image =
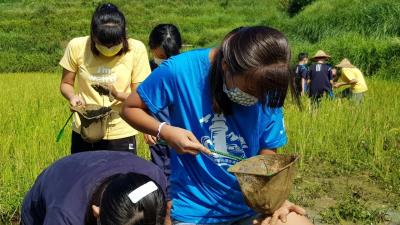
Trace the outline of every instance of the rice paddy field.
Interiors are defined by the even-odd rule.
[[[228,31],[238,26],[249,25],[269,25],[281,30],[287,35],[293,51],[293,65],[298,52],[308,51],[312,56],[319,48],[332,55],[331,65],[339,62],[343,57],[347,57],[366,74],[369,89],[362,104],[355,105],[345,99],[324,100],[318,109],[312,111],[308,97],[302,97],[303,111],[299,110],[290,100],[285,103],[285,121],[289,142],[279,153],[300,153],[301,159],[290,200],[306,208],[311,219],[318,225],[333,224],[356,225],[361,224],[400,225],[400,48],[400,2],[396,0],[228,0],[193,1],[186,0],[146,1],[114,0],[128,18],[128,35],[147,43],[148,34],[153,26],[159,23],[175,23],[181,30],[184,42],[190,48],[215,46]],[[96,6],[103,1],[95,0],[72,0],[68,1],[42,0],[0,0],[0,202],[0,224],[18,224],[19,209],[23,197],[41,171],[57,159],[69,155],[71,128],[67,126],[62,141],[56,144],[56,136],[70,114],[67,102],[58,91],[62,72],[57,64],[67,43],[72,37],[88,35],[91,14]],[[139,134],[138,155],[149,159],[148,148]]]
[[[400,103],[399,83],[373,79],[368,79],[369,90],[363,104],[355,106],[345,99],[325,100],[317,111],[308,108],[308,99],[303,99],[304,110],[300,111],[288,101],[285,107],[285,122],[289,138],[288,146],[278,151],[299,153],[302,159],[298,166],[299,170],[291,196],[291,200],[306,207],[314,218],[321,224],[388,224],[396,219],[399,224],[400,192],[400,123],[399,119]],[[3,224],[8,224],[13,216],[17,216],[20,204],[25,192],[29,189],[37,175],[46,167],[54,161],[69,154],[70,134],[72,129],[68,126],[60,143],[55,142],[58,131],[70,114],[67,103],[58,93],[60,74],[50,73],[13,73],[0,75],[1,104],[0,121],[0,135],[2,139],[0,147],[0,213]],[[148,149],[140,137],[139,148],[139,155],[145,158],[149,157]]]

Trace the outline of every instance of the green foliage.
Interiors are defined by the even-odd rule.
[[[322,177],[335,177],[341,175],[347,175],[354,172],[368,170],[376,180],[386,183],[386,189],[399,193],[399,189],[394,188],[400,186],[400,169],[396,164],[400,161],[399,146],[400,122],[397,115],[400,108],[400,103],[395,101],[398,91],[399,83],[390,81],[378,81],[373,79],[367,81],[368,89],[366,95],[365,102],[359,106],[355,106],[345,99],[337,99],[333,101],[326,100],[316,112],[306,107],[305,112],[296,112],[293,105],[287,105],[285,120],[287,127],[289,142],[285,149],[297,152],[304,157],[302,164],[310,164],[317,163],[321,165],[327,165],[328,170],[319,172]],[[309,99],[302,99],[308,105]],[[334,92],[339,93],[341,89]],[[389,98],[385,96],[394,96]]]
[[[363,198],[363,193],[358,190],[350,190],[351,192],[348,191],[342,195],[339,202],[334,206],[329,208],[321,213],[322,217],[322,222],[330,224],[340,224],[344,221],[350,221],[357,224],[367,224],[365,225],[381,223],[386,221],[386,215],[385,210],[381,209],[371,209],[367,204]]]
[[[370,90],[366,94],[365,103],[356,107],[346,100],[324,101],[318,111],[308,109],[308,99],[302,99],[306,109],[302,112],[289,102],[285,107],[285,122],[290,142],[280,151],[298,153],[303,157],[299,166],[299,174],[291,199],[302,206],[313,207],[317,204],[314,200],[329,194],[331,198],[340,198],[342,193],[335,193],[333,186],[346,177],[356,177],[366,173],[370,180],[359,185],[363,187],[375,187],[381,195],[395,197],[379,198],[369,193],[370,198],[376,201],[384,200],[388,208],[399,203],[400,178],[400,155],[398,151],[400,144],[400,123],[398,119],[400,103],[392,100],[399,98],[399,84],[394,82],[366,79]],[[17,214],[24,194],[30,187],[39,173],[52,162],[69,154],[71,130],[68,124],[65,129],[65,135],[58,144],[55,138],[70,114],[67,101],[58,92],[60,78],[57,74],[28,73],[26,74],[0,74],[0,89],[4,93],[0,101],[0,105],[4,106],[0,112],[0,136],[2,140],[0,147],[0,214],[0,223],[8,221]],[[327,211],[324,218],[330,218],[331,212],[338,213],[343,220],[372,221],[371,217],[382,215],[373,209],[363,208],[366,196],[365,190],[360,200],[348,198],[335,204],[333,209]],[[140,137],[138,151],[140,156],[149,159],[149,152],[147,146]],[[333,182],[326,179],[338,179]],[[392,96],[387,98],[382,96]]]
[[[381,0],[377,1],[371,0],[364,1],[350,0],[336,0],[334,1],[318,1],[305,8],[303,12],[299,14],[287,25],[291,31],[296,30],[296,33],[299,37],[312,43],[318,42],[325,38],[332,37],[337,37],[348,32],[353,32],[360,36],[373,36],[377,37],[398,36],[400,33],[400,29],[398,25],[400,23],[400,19],[398,16],[400,12],[400,2],[391,0]]]
[[[66,122],[71,113],[68,106],[68,102],[59,93],[59,88],[60,76],[55,74],[33,73],[27,74],[0,74],[0,89],[3,95],[0,99],[0,104],[2,108],[0,112],[0,135],[1,139],[0,152],[0,224],[9,224],[9,220],[14,216],[18,216],[19,209],[22,199],[26,192],[31,186],[39,173],[46,167],[56,160],[70,153],[71,132],[70,123],[65,127],[64,137],[57,144],[56,137],[60,130]],[[149,159],[149,153],[147,145],[139,137],[138,144],[138,154],[144,158]]]
[[[91,16],[97,5],[103,1],[80,1],[76,0],[68,1],[30,1],[26,0],[12,3],[0,3],[3,18],[0,22],[0,72],[43,71],[54,71],[63,53],[65,47],[69,40],[78,36],[85,36],[89,34]],[[157,23],[173,23],[177,25],[183,34],[184,43],[197,47],[212,46],[218,43],[227,32],[238,26],[261,23],[266,17],[256,17],[253,15],[272,15],[266,18],[275,18],[279,14],[275,9],[276,3],[262,4],[255,0],[247,1],[244,6],[242,1],[190,1],[186,0],[176,1],[163,1],[163,5],[156,1],[130,1],[118,0],[113,2],[120,7],[127,19],[128,36],[146,43],[151,30]]]
[[[287,13],[291,16],[293,16],[300,12],[302,10],[308,5],[315,1],[316,0],[280,0],[280,4],[283,8],[283,9],[287,11]]]
[[[128,35],[147,44],[148,35],[154,25],[161,23],[174,23],[179,27],[183,35],[184,43],[190,45],[194,48],[215,46],[229,30],[239,26],[260,24],[275,27],[288,35],[295,57],[298,52],[309,51],[310,55],[319,49],[323,49],[333,56],[332,60],[337,63],[344,57],[348,58],[358,66],[368,75],[377,74],[389,79],[399,77],[397,64],[392,62],[398,60],[400,25],[400,2],[393,0],[368,0],[364,1],[350,0],[335,0],[331,1],[317,0],[272,0],[252,1],[234,0],[193,1],[186,0],[171,1],[138,1],[116,0],[112,3],[117,4],[126,16],[128,25]],[[1,1],[2,15],[0,22],[0,72],[43,71],[54,71],[58,66],[58,62],[68,41],[74,37],[88,35],[91,16],[96,6],[105,1],[99,0],[84,1],[74,0],[68,1],[42,0],[36,1],[28,0],[18,1]]]

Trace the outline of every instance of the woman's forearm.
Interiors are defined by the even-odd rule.
[[[137,130],[141,132],[155,136],[157,136],[159,124],[161,123],[147,113],[147,107],[141,99],[135,89],[127,98],[124,102],[120,113],[122,118],[130,125]]]
[[[74,88],[71,84],[62,82],[60,85],[60,91],[65,98],[69,101],[75,94],[74,92]]]
[[[121,117],[130,125],[137,130],[141,132],[155,136],[157,136],[158,130],[158,128],[160,124],[160,122],[155,119],[147,113],[144,109],[140,108],[129,107],[125,105],[124,105],[121,112]]]
[[[75,77],[76,73],[68,70],[64,68],[60,85],[60,91],[65,98],[66,98],[69,102],[73,96],[74,98],[75,93],[74,88]]]

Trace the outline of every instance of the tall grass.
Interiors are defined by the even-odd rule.
[[[213,46],[230,30],[238,26],[263,24],[277,28],[287,34],[295,57],[300,52],[308,51],[311,55],[319,49],[327,51],[332,57],[331,63],[335,64],[346,56],[366,74],[391,79],[387,81],[373,78],[366,80],[370,89],[362,105],[354,106],[346,100],[325,101],[317,111],[305,110],[301,113],[290,103],[286,105],[285,114],[289,143],[281,151],[301,153],[302,159],[299,173],[320,178],[340,176],[355,177],[362,173],[372,181],[365,186],[379,184],[377,189],[383,192],[400,195],[400,122],[399,118],[400,104],[399,83],[392,78],[400,78],[400,52],[399,29],[400,2],[395,0],[334,0],[330,1],[314,0],[291,18],[282,6],[282,2],[292,2],[285,0],[269,0],[255,1],[233,0],[191,1],[187,0],[145,1],[113,0],[126,15],[128,24],[128,36],[147,43],[148,35],[153,26],[159,23],[174,23],[181,29],[185,43],[194,47]],[[66,128],[66,134],[61,143],[55,143],[56,135],[69,114],[67,103],[59,94],[60,69],[57,65],[67,43],[72,37],[88,35],[91,14],[101,0],[78,1],[32,0],[0,1],[0,73],[1,108],[0,117],[0,222],[9,221],[11,216],[18,212],[21,199],[41,170],[56,160],[69,154],[70,129]],[[139,139],[139,155],[148,158],[147,146]],[[399,207],[400,198],[387,198],[386,203]],[[9,73],[22,71],[45,71],[53,73]],[[323,188],[310,187],[312,194]],[[304,97],[303,102],[308,107],[308,99]],[[327,169],[320,171],[320,165],[325,165]],[[302,196],[299,190],[295,190],[295,195]],[[303,197],[313,199],[313,195]]]
[[[65,1],[50,0],[46,1],[38,1],[27,0],[11,2],[0,3],[2,9],[0,25],[0,72],[43,71],[54,71],[68,41],[77,36],[85,36],[89,34],[91,16],[97,5],[103,1],[81,1],[77,0]],[[159,23],[174,23],[179,27],[183,34],[184,43],[199,47],[209,46],[216,43],[230,30],[239,26],[264,23],[278,20],[285,15],[276,10],[276,1],[258,1],[254,0],[248,1],[237,0],[233,1],[195,1],[183,0],[175,1],[171,0],[162,2],[156,1],[138,1],[116,0],[112,2],[117,5],[125,15],[127,20],[128,36],[140,40],[144,43],[148,43],[148,36],[152,28]]]
[[[367,171],[374,177],[385,183],[386,187],[400,194],[400,169],[399,165],[400,161],[400,122],[399,118],[400,102],[395,99],[399,97],[398,91],[400,84],[374,79],[368,81],[369,90],[366,94],[364,104],[356,105],[346,99],[325,100],[318,109],[314,110],[307,106],[304,112],[300,112],[292,105],[288,105],[285,116],[289,140],[289,144],[284,149],[300,153],[304,157],[303,166],[308,166],[312,163],[323,161],[336,167],[333,171],[346,174],[354,172]],[[308,106],[309,100],[304,97],[303,101]]]
[[[18,208],[25,193],[29,189],[37,175],[46,167],[56,160],[69,154],[69,150],[71,138],[71,129],[67,126],[65,134],[60,143],[55,143],[56,135],[69,115],[68,103],[59,93],[60,74],[27,73],[29,74],[1,74],[0,79],[0,86],[1,94],[0,103],[1,107],[0,116],[0,140],[0,222],[8,219],[13,213],[18,212]],[[138,154],[145,158],[149,158],[149,154],[144,144],[140,139],[138,144],[139,148]]]
[[[264,0],[260,1],[228,0],[198,1],[181,0],[177,1],[170,0],[161,2],[157,1],[139,1],[116,0],[112,1],[126,14],[129,36],[147,43],[149,33],[154,26],[159,23],[174,23],[179,27],[183,35],[184,43],[197,47],[212,46],[219,42],[228,31],[238,26],[255,25],[267,25],[277,28],[286,34],[295,49],[294,55],[307,49],[311,54],[318,49],[325,49],[334,57],[333,61],[338,61],[343,57],[348,57],[364,70],[367,75],[377,74],[382,75],[395,74],[397,67],[393,66],[394,57],[397,62],[400,54],[398,37],[400,33],[399,22],[400,2],[395,0],[368,0],[364,1],[352,0],[334,0],[330,1],[320,0],[304,0],[300,11],[293,17],[289,16],[288,7],[297,1],[279,0]],[[18,1],[0,1],[2,12],[0,16],[0,72],[55,71],[68,41],[74,37],[89,35],[91,15],[97,5],[103,1],[93,0],[89,1],[22,0]]]
[[[400,21],[399,15],[400,13],[400,2],[391,0],[382,0],[378,1],[370,0],[365,1],[351,0],[343,0],[327,1],[319,0],[304,8],[304,10],[296,16],[287,25],[291,31],[296,31],[297,36],[310,42],[315,43],[327,37],[337,37],[347,32],[351,32],[356,33],[361,36],[385,37],[390,36],[394,37],[400,35],[400,29],[398,25]]]
[[[311,179],[315,177],[324,178],[338,176],[357,176],[361,174],[368,174],[374,182],[380,183],[380,192],[400,194],[400,153],[400,122],[398,115],[400,104],[399,83],[372,79],[367,79],[369,90],[362,105],[355,106],[346,100],[324,101],[318,111],[312,111],[307,107],[309,102],[307,98],[302,99],[306,109],[301,112],[288,101],[285,110],[285,121],[289,139],[289,144],[279,151],[300,153],[302,157],[300,168],[300,174],[310,171],[314,172],[303,179]],[[0,222],[7,223],[13,215],[17,215],[21,201],[25,193],[33,183],[36,177],[43,169],[56,160],[69,154],[70,136],[71,130],[67,127],[65,136],[58,145],[55,141],[57,133],[69,115],[68,105],[59,92],[60,74],[38,73],[23,73],[21,74],[0,74],[0,89],[2,94],[0,100],[2,107],[0,114],[0,135],[1,139],[0,152]],[[140,137],[138,154],[145,158],[149,158],[148,149]],[[328,169],[321,173],[319,165],[325,164]],[[295,189],[294,194],[303,197],[303,191]],[[392,205],[397,204],[397,199],[386,199]],[[314,194],[303,198],[314,199]],[[366,182],[365,186],[375,185]]]

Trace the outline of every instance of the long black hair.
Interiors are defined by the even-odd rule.
[[[96,41],[103,45],[116,45],[121,43],[124,45],[118,55],[124,54],[129,51],[129,47],[126,34],[126,23],[124,14],[113,4],[107,3],[98,6],[95,11],[92,17],[91,26],[91,32],[90,36],[91,42],[91,51],[96,55],[100,54],[95,45]]]
[[[294,78],[292,70],[290,68],[290,63],[291,53],[287,39],[282,33],[275,29],[264,26],[254,26],[252,27],[240,27],[233,30],[226,35],[217,53],[214,58],[210,72],[210,80],[213,99],[213,110],[218,113],[222,113],[227,115],[232,113],[232,103],[223,90],[223,77],[226,72],[234,76],[244,76],[246,81],[246,85],[261,102],[271,108],[282,107],[284,103],[289,86],[293,90]],[[294,96],[297,104],[300,101]],[[223,70],[223,63],[225,67]]]
[[[182,42],[180,33],[178,29],[175,25],[171,24],[160,24],[156,26],[155,26],[151,32],[149,36],[149,45],[150,49],[154,49],[160,47],[163,49],[166,56],[166,58],[179,54],[180,50],[182,46]]]
[[[152,180],[148,177],[144,175],[133,173],[128,173],[126,174],[116,174],[104,180],[98,187],[92,196],[91,202],[88,206],[95,205],[100,206],[100,215],[99,220],[102,225],[163,225],[166,211],[166,204],[164,195],[162,189],[156,184],[158,188],[157,190],[150,193],[134,204],[128,196],[131,192],[144,184]],[[90,210],[88,210],[86,218],[86,225],[93,225],[97,224]]]

